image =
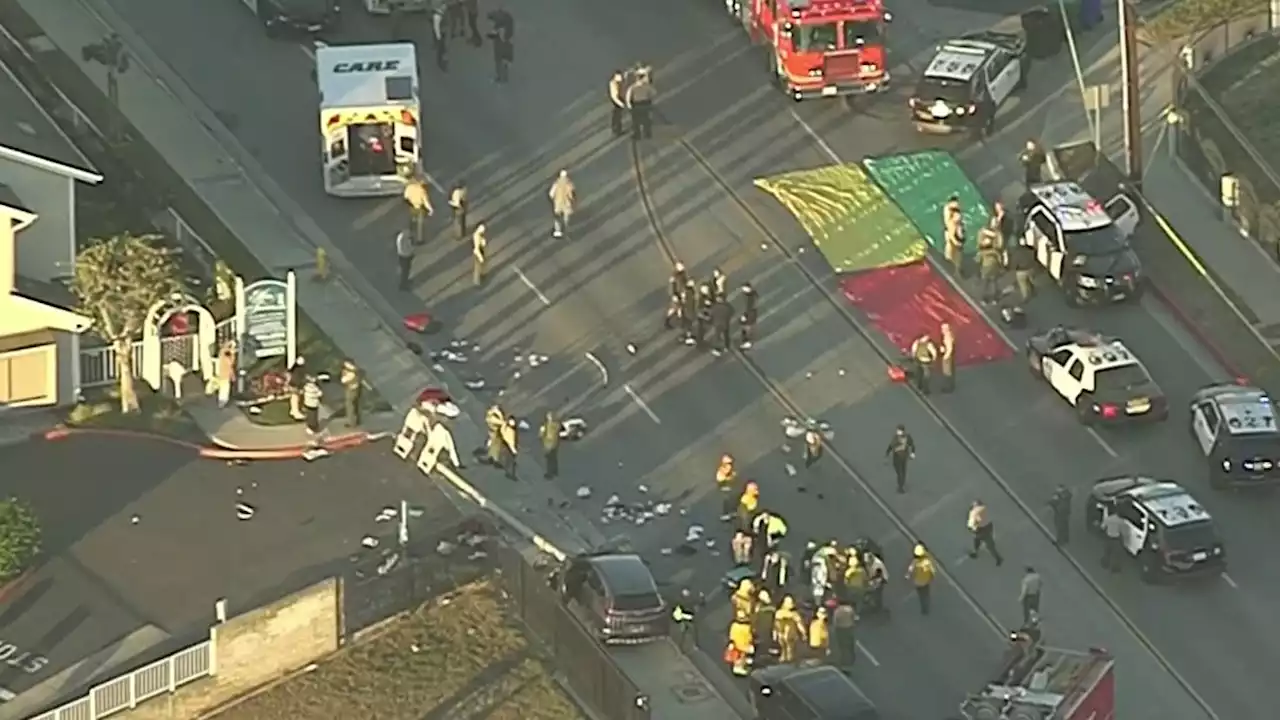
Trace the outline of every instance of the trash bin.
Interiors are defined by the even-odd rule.
[[[1040,7],[1022,13],[1021,22],[1026,38],[1028,55],[1034,59],[1043,59],[1053,57],[1060,52],[1064,43],[1064,31],[1060,13],[1056,7]]]

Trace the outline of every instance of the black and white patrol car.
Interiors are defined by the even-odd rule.
[[[268,37],[277,37],[291,33],[312,34],[333,29],[340,22],[341,11],[340,0],[239,0],[255,14],[265,29]]]
[[[1224,384],[1203,388],[1192,397],[1190,411],[1190,429],[1196,445],[1208,462],[1209,484],[1216,489],[1268,486],[1280,483],[1280,430],[1277,426],[1274,404],[1266,392],[1258,388]]]
[[[987,31],[964,36],[940,45],[921,76],[909,101],[913,119],[919,132],[948,133],[963,130],[984,133],[990,130],[1000,107],[1018,91],[1026,87],[1029,64],[1024,38],[1018,34]]]
[[[1083,330],[1059,326],[1031,336],[1027,342],[1027,360],[1033,374],[1041,378],[1074,408],[1080,421],[1085,424],[1129,422],[1139,420],[1163,420],[1168,418],[1168,401],[1140,360],[1119,340]]]
[[[1223,573],[1226,565],[1226,552],[1212,517],[1186,489],[1176,483],[1137,476],[1124,476],[1099,480],[1091,489],[1085,509],[1085,520],[1090,531],[1100,536],[1104,517],[1114,514],[1121,518],[1121,543],[1126,553],[1136,560],[1142,571],[1143,579],[1152,582],[1170,578],[1181,578]]]
[[[1067,302],[1074,305],[1112,303],[1141,294],[1143,276],[1141,263],[1128,242],[1139,222],[1139,213],[1133,201],[1121,192],[1103,204],[1071,180],[1032,185],[1019,200],[1019,209],[1024,222],[1020,243],[1033,248],[1038,262],[1062,288]]]

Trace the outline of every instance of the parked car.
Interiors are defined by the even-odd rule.
[[[605,644],[638,644],[667,636],[669,628],[668,611],[651,571],[638,555],[627,553],[603,552],[577,556],[567,560],[556,574],[557,588],[564,602]]]

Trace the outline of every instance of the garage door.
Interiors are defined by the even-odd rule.
[[[53,402],[53,379],[50,374],[54,358],[54,347],[50,347],[28,349],[0,355],[0,404]]]

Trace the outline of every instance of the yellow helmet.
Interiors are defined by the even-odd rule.
[[[914,548],[913,553],[916,558],[922,558],[926,556],[926,550],[923,544],[916,544]]]

